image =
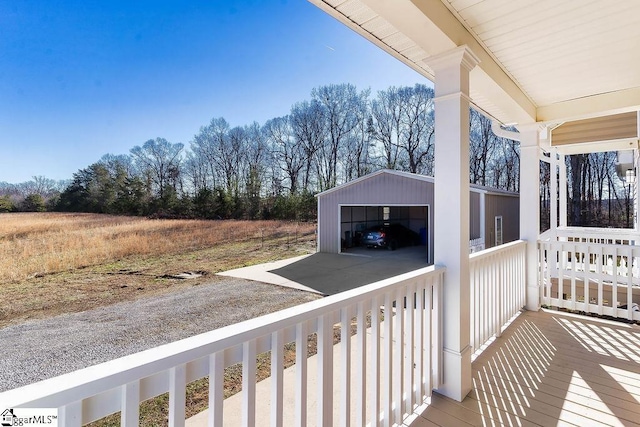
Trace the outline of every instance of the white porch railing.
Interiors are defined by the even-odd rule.
[[[543,288],[542,304],[573,310],[634,320],[640,320],[640,311],[636,311],[640,305],[640,246],[594,243],[589,239],[576,238],[571,241],[552,241],[539,242],[540,284]]]
[[[470,249],[470,253],[473,253],[481,251],[485,249],[485,243],[483,238],[478,238],[470,240],[469,245]]]
[[[526,303],[525,272],[526,241],[519,240],[470,255],[471,309],[471,344],[472,352],[476,351],[493,336],[500,336],[502,328]]]
[[[553,240],[588,243],[613,244],[626,245],[633,244],[640,240],[640,234],[633,230],[627,229],[600,228],[590,227],[559,227],[556,229],[547,231],[540,236],[541,241]]]
[[[310,412],[316,412],[316,425],[334,425],[334,395],[339,396],[339,419],[343,426],[353,417],[356,425],[400,424],[439,384],[442,345],[441,328],[441,291],[445,269],[431,266],[342,293],[81,370],[0,394],[3,407],[59,407],[59,424],[66,427],[80,426],[121,410],[121,426],[138,426],[139,402],[169,392],[169,426],[182,426],[185,421],[185,391],[187,383],[209,376],[209,425],[223,425],[223,373],[225,367],[242,362],[243,425],[256,426],[256,355],[271,350],[271,394],[259,399],[270,399],[270,426],[283,426],[283,350],[285,343],[296,342],[295,419],[293,424],[304,426],[307,421],[308,400],[307,341],[310,334],[317,333],[317,403]],[[333,360],[334,324],[340,324],[341,335],[339,363]],[[338,383],[333,380],[333,369],[341,370]],[[357,332],[352,345],[351,326],[355,323]],[[257,422],[265,426],[266,418]],[[367,315],[372,321],[367,328]]]

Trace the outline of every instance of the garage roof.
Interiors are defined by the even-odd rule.
[[[397,176],[408,179],[435,183],[435,178],[430,176],[389,169],[382,169],[377,171],[355,179],[317,194],[316,197],[319,197],[339,191],[351,186],[384,174]],[[474,184],[470,184],[470,191],[473,192],[498,195],[506,195],[516,197],[520,195],[517,193]]]

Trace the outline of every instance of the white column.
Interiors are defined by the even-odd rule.
[[[539,310],[540,306],[541,288],[538,281],[538,257],[537,242],[539,235],[540,185],[539,134],[539,124],[517,126],[521,134],[520,153],[520,238],[527,241],[526,258],[526,309],[534,311]]]
[[[567,227],[567,172],[565,159],[565,155],[559,153],[559,158],[558,162],[559,168],[559,225],[561,227]]]
[[[434,214],[435,264],[446,266],[443,291],[443,384],[438,392],[461,402],[471,389],[470,308],[469,245],[469,105],[469,72],[480,61],[465,45],[452,50],[428,59],[427,63],[435,74],[435,179]]]
[[[558,218],[558,201],[557,197],[558,193],[558,160],[557,149],[552,148],[550,154],[550,203],[550,229],[553,233],[554,239],[557,234]]]
[[[633,220],[633,225],[636,232],[640,232],[640,220],[639,216],[640,208],[640,176],[638,176],[638,151],[636,148],[633,155],[634,162],[633,167],[634,173],[635,178],[633,188],[634,205]],[[637,245],[637,238],[636,243]]]
[[[486,193],[482,192],[480,195],[480,205],[479,209],[480,213],[480,236],[483,243],[483,250],[489,247],[487,243],[486,236]]]

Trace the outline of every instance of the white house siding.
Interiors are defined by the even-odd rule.
[[[486,232],[485,239],[485,248],[489,248],[495,246],[495,216],[502,216],[503,236],[503,243],[507,243],[519,239],[519,196],[512,194],[501,194],[489,193],[485,195],[485,228]]]

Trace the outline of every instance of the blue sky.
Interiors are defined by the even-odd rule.
[[[70,179],[73,173],[97,161],[106,153],[122,154],[152,138],[161,137],[188,145],[194,134],[214,117],[223,117],[233,126],[259,122],[287,114],[294,102],[309,99],[312,88],[330,83],[352,83],[360,89],[371,88],[373,92],[395,85],[410,85],[429,82],[305,0],[232,1],[4,0],[0,2],[0,181],[19,183],[40,175],[53,179]]]

